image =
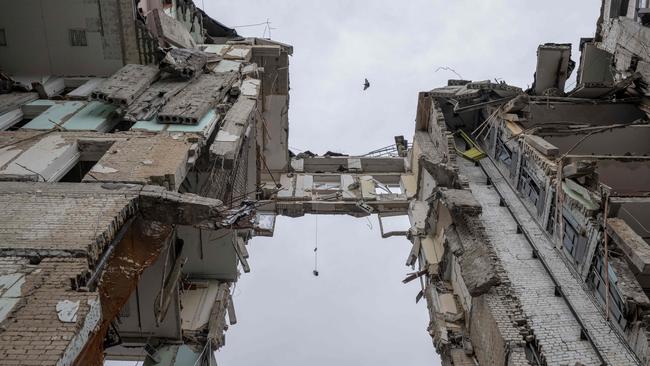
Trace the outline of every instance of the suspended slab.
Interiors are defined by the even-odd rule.
[[[158,67],[154,66],[131,64],[127,64],[105,81],[90,94],[91,99],[103,101],[123,107],[128,106],[154,82],[158,78],[160,71]]]
[[[206,139],[210,137],[215,130],[220,119],[220,115],[216,113],[216,111],[212,109],[195,125],[190,125],[168,124],[163,123],[156,118],[146,121],[139,121],[132,126],[131,130],[136,131],[153,131],[157,132],[162,131],[172,132],[193,133],[200,135]]]
[[[213,143],[210,147],[210,157],[215,160],[217,165],[227,169],[232,168],[239,155],[245,136],[255,117],[256,106],[257,104],[256,100],[240,97],[228,112],[224,119],[221,127]]]
[[[138,97],[134,101],[129,107],[125,114],[124,119],[130,121],[135,121],[150,120],[155,117],[164,104],[177,94],[184,88],[190,84],[190,80],[172,77],[159,80],[154,83]]]
[[[152,135],[145,134],[127,139],[116,141],[84,178],[82,182],[104,182],[150,184],[162,186],[176,192],[185,178],[188,171],[198,154],[198,145],[190,142],[180,134],[176,136],[168,134],[160,134]]]
[[[205,74],[200,76],[176,95],[173,99],[163,106],[158,115],[159,120],[165,123],[192,124],[197,124],[200,119],[211,109],[215,107],[224,97],[236,80],[237,74],[233,72],[228,73],[214,74]]]

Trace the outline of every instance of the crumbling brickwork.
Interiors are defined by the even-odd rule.
[[[96,323],[99,319],[87,319],[87,315],[93,304],[99,301],[98,293],[76,291],[71,288],[70,279],[86,270],[88,266],[84,258],[45,258],[38,264],[30,264],[28,258],[6,257],[1,259],[0,279],[17,279],[12,285],[19,295],[17,303],[0,324],[0,365],[56,365],[59,360],[76,358],[79,348],[74,347],[75,339],[83,335],[83,329],[87,320]],[[57,305],[65,301],[78,302],[78,309],[74,313],[74,318],[62,321],[57,314]]]
[[[52,186],[24,183],[0,183],[0,204],[3,208],[0,213],[0,251],[6,255],[16,255],[49,256],[53,255],[87,257],[90,264],[94,263],[128,217],[134,213],[136,191],[119,192],[107,190],[98,185],[85,185],[81,187],[71,184],[63,184]]]

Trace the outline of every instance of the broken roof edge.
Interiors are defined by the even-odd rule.
[[[247,37],[241,39],[228,41],[227,44],[241,44],[267,46],[279,46],[291,56],[293,53],[293,46],[288,44],[277,41],[271,39],[254,37]]]

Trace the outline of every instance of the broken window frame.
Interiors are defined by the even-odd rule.
[[[540,215],[544,207],[543,203],[545,194],[544,193],[543,185],[538,182],[534,175],[531,172],[528,163],[526,159],[522,159],[522,164],[519,176],[518,187],[520,193],[529,201],[533,204],[537,211],[538,215]]]
[[[312,192],[319,194],[323,194],[334,193],[340,191],[341,189],[340,177],[337,175],[329,174],[313,174],[313,185]]]
[[[581,227],[566,208],[564,208],[562,217],[564,224],[563,226],[564,232],[562,245],[565,250],[573,259],[573,264],[577,267],[584,263],[588,244],[588,238],[580,234],[581,232]]]
[[[555,230],[557,214],[556,210],[557,210],[556,202],[555,189],[551,188],[551,195],[552,197],[550,205],[548,223],[547,221],[546,230],[551,236],[554,234]]]
[[[609,299],[610,317],[616,320],[619,325],[624,329],[627,327],[627,321],[624,316],[624,310],[622,297],[619,289],[618,288],[618,279],[612,268],[611,264],[608,264],[609,288],[610,297]],[[593,286],[593,290],[604,304],[606,304],[605,297],[605,283],[603,271],[604,265],[602,255],[597,255],[592,271],[591,285]]]
[[[622,17],[626,17],[628,12],[629,4],[629,0],[611,0],[610,3],[610,8],[609,17],[611,18]]]
[[[508,147],[501,137],[501,134],[497,134],[496,141],[495,151],[495,155],[496,159],[504,164],[509,168],[512,166],[513,160],[514,155],[512,150]]]

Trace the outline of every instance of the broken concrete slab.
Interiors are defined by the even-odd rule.
[[[555,146],[547,141],[543,138],[539,136],[527,134],[525,137],[525,141],[537,150],[548,157],[553,158],[557,157],[559,154],[559,149]]]
[[[76,142],[65,140],[61,135],[48,135],[43,138],[24,150],[11,146],[0,149],[0,180],[11,180],[56,182],[68,172],[78,161],[80,154],[77,148]]]
[[[134,124],[131,128],[132,131],[146,131],[159,132],[166,131],[171,133],[173,132],[192,133],[200,135],[207,140],[208,139],[213,136],[214,131],[217,130],[217,126],[222,117],[213,109],[212,109],[195,125],[167,124],[163,123],[156,118],[151,120],[139,121]]]
[[[37,93],[11,92],[13,93],[0,94],[0,115],[16,109],[16,108],[20,108],[24,105],[39,98]]]
[[[247,130],[252,126],[256,117],[256,109],[257,103],[256,99],[240,98],[230,109],[225,116],[221,127],[214,141],[210,147],[210,154],[212,159],[216,162],[217,166],[228,169],[232,168],[239,155],[245,136]]]
[[[454,216],[460,216],[465,215],[472,216],[476,216],[480,215],[482,211],[482,207],[480,204],[469,190],[451,189],[440,189],[440,201],[450,212]]]
[[[96,101],[92,101],[78,111],[62,124],[65,129],[69,131],[85,131],[108,132],[114,128],[119,121],[115,112],[116,106]]]
[[[141,94],[158,78],[160,71],[158,67],[154,66],[131,64],[127,64],[107,79],[97,88],[93,90],[90,96],[92,100],[98,100],[113,104],[120,107],[127,107]]]
[[[240,89],[241,95],[250,98],[257,99],[259,95],[261,86],[261,80],[248,78],[242,81]]]
[[[20,108],[16,108],[0,115],[0,131],[10,128],[22,120],[24,115]]]
[[[624,254],[627,260],[636,274],[641,274],[646,275],[650,274],[650,247],[647,242],[630,227],[624,220],[617,218],[607,218],[607,232],[612,238],[619,248]]]
[[[199,77],[189,85],[180,91],[173,99],[169,101],[163,106],[158,114],[158,118],[165,123],[196,124],[209,110],[213,108],[223,99],[237,79],[237,75],[231,71],[231,73],[213,74],[204,74]]]
[[[167,77],[155,82],[140,95],[133,102],[128,108],[123,118],[126,120],[133,122],[137,121],[150,120],[154,118],[162,107],[172,98],[189,85],[190,81],[182,78]]]
[[[174,135],[166,133],[154,135],[136,135],[129,139],[120,140],[113,143],[109,150],[88,173],[83,179],[84,182],[104,182],[150,184],[156,184],[177,192],[191,166],[190,158],[198,153],[196,144],[187,140],[190,138],[181,133]]]
[[[104,78],[90,78],[82,84],[66,94],[65,97],[72,100],[88,100],[91,95],[92,91],[98,88],[106,79]]]
[[[459,261],[462,276],[466,287],[472,297],[476,297],[486,293],[493,287],[501,282],[495,267],[495,261],[484,241],[490,240],[482,233],[484,228],[478,219],[470,219],[466,221],[455,221],[456,233],[462,244],[463,250],[460,256]]]
[[[166,53],[160,64],[160,69],[180,77],[187,79],[189,79],[201,73],[208,60],[208,55],[201,51],[197,50],[173,48]]]
[[[537,55],[537,66],[535,74],[535,80],[533,86],[533,90],[536,95],[561,95],[564,91],[565,83],[569,76],[570,72],[570,68],[571,44],[555,44],[549,43],[538,46]]]
[[[32,85],[35,91],[37,91],[40,97],[44,99],[51,98],[59,95],[65,90],[65,85],[64,78],[56,77],[49,76],[40,81],[33,82]]]
[[[161,45],[169,45],[181,48],[193,49],[198,47],[197,45],[189,32],[180,22],[164,13],[162,9],[154,9],[147,14],[146,23],[147,28],[157,38]]]

